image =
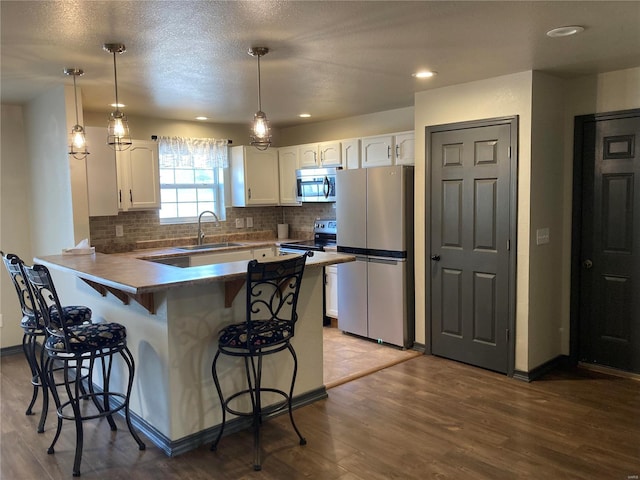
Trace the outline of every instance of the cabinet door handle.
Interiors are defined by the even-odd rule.
[[[248,192],[248,198],[251,199],[251,190],[249,187]]]
[[[399,158],[400,157],[399,152],[399,145],[397,145],[395,146],[396,154],[396,158]]]
[[[130,188],[130,202],[133,203],[132,195],[132,191]]]
[[[119,204],[122,204],[122,192],[120,188],[119,191]]]
[[[441,258],[440,255],[439,255],[436,254],[431,256],[431,260],[436,261],[440,261]]]
[[[391,158],[391,147],[389,144],[388,149],[388,158]]]

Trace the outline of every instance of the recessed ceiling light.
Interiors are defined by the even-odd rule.
[[[204,116],[199,116],[195,117],[196,120],[205,121],[203,120],[208,120],[208,117]]]
[[[420,71],[412,74],[413,77],[418,78],[430,78],[438,74],[436,73],[438,72],[423,70],[425,71]]]
[[[306,113],[299,114],[299,117],[302,118],[310,118],[311,116],[312,115],[307,113]]]
[[[563,27],[555,28],[547,32],[546,35],[553,38],[571,36],[579,33],[585,30],[580,26],[565,26]]]
[[[118,104],[114,103],[109,105],[112,107],[115,108],[122,108],[126,106],[125,104],[117,103]]]

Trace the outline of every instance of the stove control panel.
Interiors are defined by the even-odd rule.
[[[314,233],[320,233],[337,234],[337,221],[334,219],[316,219],[314,226]]]

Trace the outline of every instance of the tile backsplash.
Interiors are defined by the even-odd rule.
[[[313,225],[316,218],[335,218],[335,203],[310,203],[297,207],[276,207],[226,208],[226,220],[221,222],[221,227],[217,227],[212,223],[203,221],[203,230],[207,237],[206,241],[224,241],[248,239],[275,239],[277,235],[277,223],[289,223],[289,238],[308,239],[313,237]],[[158,246],[195,244],[197,240],[197,222],[192,223],[165,225],[160,224],[158,211],[139,211],[137,212],[121,212],[116,216],[90,217],[90,243],[100,253],[117,253]],[[249,217],[253,218],[253,228],[236,228],[236,218],[245,219]],[[116,226],[122,226],[123,236],[116,237]],[[209,220],[209,215],[203,218]]]

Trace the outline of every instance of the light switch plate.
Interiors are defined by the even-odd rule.
[[[536,235],[537,245],[539,245],[548,244],[550,240],[550,234],[549,229],[550,228],[546,227],[545,228],[541,228],[536,230]]]
[[[242,218],[237,218],[236,221],[236,228],[244,228],[244,219]]]
[[[253,218],[251,217],[247,217],[246,220],[246,227],[248,228],[252,228],[253,226]]]
[[[123,225],[116,225],[115,228],[115,233],[116,237],[123,237]]]

